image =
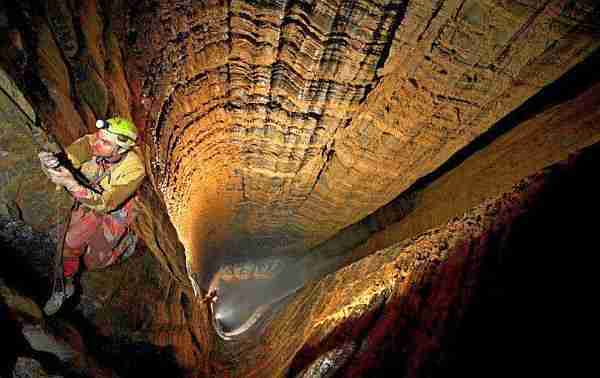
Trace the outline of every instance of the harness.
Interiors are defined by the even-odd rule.
[[[96,163],[101,169],[102,173],[92,181],[86,184],[89,185],[89,188],[98,194],[102,194],[104,192],[104,188],[99,183],[106,177],[110,176],[111,170],[116,168],[121,163],[124,161],[125,154],[123,154],[121,158],[114,162],[108,162],[103,158],[96,158]]]

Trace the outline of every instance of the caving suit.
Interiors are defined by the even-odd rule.
[[[86,135],[73,143],[65,150],[74,168],[79,169],[96,191],[86,189],[71,193],[79,205],[72,213],[65,240],[65,251],[63,263],[65,277],[71,277],[79,270],[79,261],[82,254],[87,269],[99,269],[110,265],[117,261],[121,255],[133,252],[137,238],[129,226],[135,217],[136,191],[145,177],[145,169],[138,151],[131,149],[122,155],[118,161],[110,161],[93,155],[90,143],[90,136]]]

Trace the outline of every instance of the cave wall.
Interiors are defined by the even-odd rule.
[[[373,2],[351,1],[183,2],[143,4],[131,26],[137,37],[134,44],[140,51],[132,68],[135,92],[147,99],[144,113],[152,141],[152,168],[174,224],[185,247],[190,267],[204,286],[223,257],[233,256],[242,259],[265,254],[300,254],[376,210],[431,171],[543,87],[553,81],[598,48],[597,19],[592,1],[557,2],[391,1]]]
[[[109,4],[95,1],[3,1],[0,8],[0,60],[2,87],[2,138],[1,142],[2,186],[1,209],[42,231],[49,231],[58,221],[55,209],[66,201],[56,191],[38,168],[37,153],[42,149],[58,152],[57,142],[64,147],[84,134],[95,130],[95,119],[119,115],[131,118],[131,95],[123,67],[122,49],[111,21],[113,10]]]
[[[357,254],[365,254],[424,231],[448,220],[489,197],[506,191],[520,179],[556,162],[564,160],[581,149],[596,143],[600,140],[600,114],[597,110],[600,104],[600,85],[595,84],[579,96],[552,107],[519,124],[518,127],[501,136],[488,146],[470,157],[458,167],[432,182],[426,189],[418,191],[413,195],[414,211],[407,212],[399,221],[390,225],[369,240],[370,245],[361,246]]]
[[[300,212],[310,219],[319,218],[321,230],[335,230],[357,221],[388,202],[411,185],[417,179],[432,171],[456,152],[543,87],[556,79],[597,47],[594,31],[585,25],[594,25],[592,3],[578,2],[574,9],[564,1],[519,3],[514,2],[448,1],[441,2],[413,1],[407,3],[406,15],[397,29],[378,84],[361,105],[352,121],[334,140],[335,152],[325,167],[324,172],[307,202]]]
[[[436,365],[426,359],[446,348],[445,335],[453,334],[471,298],[470,284],[477,285],[481,260],[495,249],[485,243],[490,237],[502,239],[518,215],[525,212],[545,179],[545,172],[513,188],[514,183],[598,139],[597,96],[598,87],[525,123],[422,194],[412,215],[370,241],[370,252],[390,248],[312,284],[283,306],[261,338],[228,344],[214,338],[206,307],[190,290],[185,264],[199,274],[218,268],[220,254],[249,258],[266,254],[300,254],[379,208],[439,165],[536,92],[594,52],[599,40],[594,2],[418,1],[267,1],[263,2],[119,1],[58,1],[12,3],[0,12],[1,64],[15,87],[20,89],[45,128],[64,145],[93,128],[94,119],[117,114],[131,115],[143,130],[150,181],[143,187],[142,215],[135,226],[153,255],[103,272],[83,276],[84,304],[93,305],[87,317],[102,336],[165,347],[157,357],[172,358],[183,376],[232,376],[317,375],[328,366],[350,377],[380,364],[379,353],[391,364],[400,355],[397,371],[416,376]],[[24,189],[3,193],[3,211],[46,230],[55,211],[45,204],[54,188],[34,171],[36,148],[28,138],[28,126],[16,110],[2,113],[2,123],[17,127],[2,137],[2,178]],[[440,224],[439,228],[401,244],[391,245]],[[11,171],[5,167],[19,164],[28,169]],[[461,215],[488,197],[488,202]],[[18,184],[31,179],[37,186]]]
[[[249,355],[263,363],[258,368],[243,355],[231,368],[242,375],[267,376],[274,371],[288,376],[311,377],[401,376],[406,377],[444,376],[449,372],[469,376],[502,376],[516,372],[580,371],[573,363],[580,357],[569,348],[586,325],[569,323],[585,315],[577,308],[593,290],[591,285],[591,268],[569,259],[587,250],[593,238],[594,225],[581,216],[581,210],[593,202],[595,190],[590,185],[598,156],[598,144],[579,154],[526,178],[501,195],[489,199],[442,225],[380,251],[325,278],[306,288],[287,305],[261,337],[261,347]],[[598,208],[595,203],[588,209],[594,214]],[[288,370],[270,370],[280,366],[289,366]],[[530,355],[533,350],[543,351],[538,356]],[[547,356],[557,359],[548,364]],[[567,293],[580,289],[573,297]]]
[[[323,267],[325,272],[331,272],[348,263],[444,223],[488,198],[503,193],[520,180],[550,165],[568,158],[571,154],[598,142],[598,100],[600,96],[597,69],[599,55],[597,51],[577,67],[544,89],[456,154],[435,171],[417,181],[405,192],[367,217],[337,233],[334,237],[314,248],[311,253],[317,256],[320,261],[331,260],[331,264]],[[313,259],[312,264],[317,264],[317,259]],[[309,255],[305,260],[312,260]]]

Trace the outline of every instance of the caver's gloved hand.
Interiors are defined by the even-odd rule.
[[[79,189],[80,186],[72,174],[68,169],[61,167],[58,158],[50,152],[43,151],[38,154],[38,156],[42,165],[42,169],[48,178],[57,185],[65,187],[67,190],[72,191]]]
[[[38,155],[38,156],[43,167],[52,169],[58,167],[59,163],[59,161],[57,157],[52,153],[45,151],[41,151]]]
[[[63,167],[58,167],[54,169],[48,169],[47,171],[49,175],[50,180],[57,185],[64,186],[67,190],[72,191],[78,189],[79,185],[75,179],[72,173],[67,169]]]
[[[39,159],[41,163],[42,170],[47,177],[51,179],[51,174],[48,169],[54,169],[58,167],[59,165],[59,161],[57,157],[52,153],[45,151],[41,151],[38,155]]]

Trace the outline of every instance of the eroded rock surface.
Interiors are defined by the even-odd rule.
[[[8,342],[9,348],[5,348],[0,365],[0,373],[4,377],[50,377],[73,376],[118,377],[115,372],[100,365],[93,355],[89,354],[85,342],[77,329],[65,321],[57,319],[48,320],[44,319],[41,309],[31,298],[8,286],[4,280],[0,277],[0,330]],[[5,249],[6,253],[13,252]]]
[[[126,376],[140,364],[157,373],[188,376],[357,376],[380,373],[389,366],[402,376],[430,376],[452,366],[452,342],[486,273],[487,259],[503,250],[494,243],[511,237],[511,226],[539,204],[537,198],[554,179],[553,173],[538,174],[513,187],[518,181],[598,141],[598,85],[519,124],[494,145],[419,193],[392,206],[390,219],[402,221],[383,231],[366,218],[436,168],[544,87],[598,50],[598,5],[593,1],[400,0],[364,1],[108,1],[31,1],[0,3],[0,59],[2,87],[12,91],[0,94],[0,213],[13,225],[25,221],[49,244],[62,198],[36,168],[34,136],[50,132],[63,146],[92,129],[95,119],[115,115],[131,116],[139,126],[150,178],[141,189],[141,214],[135,226],[151,254],[136,257],[106,271],[84,274],[76,308],[83,338],[98,341],[92,355],[115,360],[124,353],[133,358],[110,366]],[[225,342],[215,335],[207,306],[194,293],[189,277],[204,290],[216,281],[268,274],[253,263],[285,257],[284,281],[255,283],[269,295],[254,298],[253,307],[272,302],[255,328],[243,337]],[[378,250],[376,254],[335,273],[343,264]],[[309,285],[292,298],[279,300],[282,294],[298,290],[308,281]],[[245,296],[245,290],[233,290],[228,303]],[[332,248],[320,243],[341,236]],[[338,232],[347,227],[354,236],[347,238]],[[255,308],[245,308],[238,313],[251,314]],[[358,241],[368,243],[352,252]]]
[[[142,9],[131,25],[137,36],[135,46],[145,49],[136,53],[134,90],[148,99],[143,111],[152,145],[152,170],[188,256],[188,265],[205,288],[222,259],[274,254],[300,254],[376,210],[435,168],[513,109],[583,59],[597,47],[597,20],[591,0],[572,3],[557,0],[548,2],[405,1],[231,2],[156,4]]]

